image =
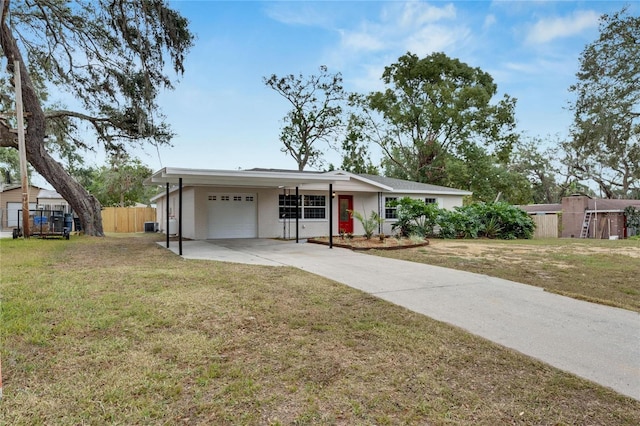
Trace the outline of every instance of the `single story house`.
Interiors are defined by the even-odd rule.
[[[555,216],[560,218],[556,235],[566,238],[622,239],[635,234],[639,231],[631,229],[627,226],[624,212],[625,208],[630,206],[640,209],[640,200],[618,199],[596,199],[583,195],[573,195],[562,199],[562,203],[554,204],[544,204],[520,206],[522,210],[533,216]]]
[[[277,238],[292,239],[336,235],[342,233],[364,234],[363,226],[348,211],[355,210],[368,217],[373,210],[385,219],[378,231],[390,234],[396,218],[396,208],[390,203],[403,197],[418,198],[447,209],[463,205],[463,197],[473,194],[468,191],[372,175],[349,173],[341,170],[324,172],[265,169],[233,170],[213,170],[174,168],[167,167],[156,172],[144,182],[148,185],[164,185],[165,191],[152,199],[156,204],[159,230],[170,235],[178,234],[182,237],[195,240],[234,238]]]
[[[0,193],[0,229],[6,230],[10,230],[19,226],[18,221],[18,213],[22,208],[22,186],[19,184],[6,186]],[[70,213],[70,207],[68,203],[61,195],[54,191],[36,186],[30,185],[28,189],[29,197],[29,210],[46,210],[61,211],[64,213]]]

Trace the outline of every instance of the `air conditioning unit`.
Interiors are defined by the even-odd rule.
[[[144,225],[144,232],[148,232],[152,233],[154,232],[158,232],[158,223],[156,222],[145,222]]]

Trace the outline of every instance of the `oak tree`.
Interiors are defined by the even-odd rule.
[[[388,175],[426,183],[443,184],[447,179],[446,163],[450,156],[461,159],[470,147],[480,146],[501,161],[506,161],[516,137],[514,116],[515,100],[507,95],[496,102],[497,86],[489,74],[442,53],[436,53],[420,58],[414,54],[408,53],[399,58],[397,62],[385,68],[382,79],[387,88],[383,91],[374,92],[361,99],[363,115],[369,121],[366,127],[369,139],[381,147],[385,156],[384,161]]]
[[[578,81],[569,88],[577,96],[571,108],[575,114],[571,140],[563,146],[567,154],[564,162],[571,167],[573,175],[581,180],[595,182],[604,196],[608,198],[619,197],[629,197],[631,193],[640,189],[640,17],[630,16],[625,9],[619,12],[601,17],[599,38],[586,46],[580,58],[580,69],[576,75]]]
[[[110,152],[126,151],[130,146],[143,143],[168,144],[172,134],[164,122],[156,101],[159,91],[173,88],[170,72],[180,75],[184,72],[185,55],[192,45],[193,39],[187,20],[169,6],[166,0],[96,0],[88,1],[44,0],[18,1],[4,0],[0,16],[0,47],[2,56],[7,60],[6,74],[1,78],[0,101],[6,109],[7,99],[13,98],[13,74],[20,72],[26,125],[26,154],[29,162],[70,204],[78,216],[85,232],[90,235],[103,236],[99,202],[76,181],[55,158],[55,148],[69,143],[75,148],[103,148]],[[0,121],[0,146],[17,148],[15,133],[11,132],[12,122],[6,115]],[[67,94],[74,98],[78,106],[72,109],[49,103],[48,98],[53,91]],[[91,142],[85,127],[91,128]]]
[[[110,157],[108,161],[108,165],[91,170],[91,181],[86,186],[89,191],[97,197],[102,206],[114,206],[125,207],[132,206],[138,203],[148,204],[151,197],[157,194],[157,188],[144,185],[144,180],[151,176],[153,171],[142,163],[138,158],[134,158],[126,154],[115,154]]]

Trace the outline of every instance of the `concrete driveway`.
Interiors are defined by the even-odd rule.
[[[586,302],[546,292],[540,288],[482,275],[422,264],[378,257],[342,249],[307,243],[247,239],[238,240],[183,241],[183,257],[189,259],[203,259],[271,266],[292,266],[334,280],[435,319],[460,327],[470,332],[543,361],[558,368],[611,388],[620,393],[640,400],[640,314],[630,311]],[[170,249],[177,253],[178,243],[171,242]]]

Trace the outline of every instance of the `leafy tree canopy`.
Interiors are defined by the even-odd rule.
[[[362,118],[352,113],[349,119],[345,137],[342,143],[342,163],[339,169],[358,174],[364,174],[379,175],[379,168],[373,164],[370,153],[366,144],[362,143],[363,137],[361,131],[363,127]]]
[[[142,163],[139,159],[131,157],[127,155],[115,155],[110,158],[108,166],[103,166],[97,169],[92,169],[90,173],[91,178],[91,182],[88,183],[87,188],[100,202],[104,206],[118,206],[123,207],[132,206],[138,203],[148,204],[150,198],[156,194],[156,189],[152,187],[146,186],[143,183],[146,178],[150,177],[153,171]]]
[[[0,148],[0,184],[4,184],[6,185],[20,182],[20,164],[17,150],[5,148]]]
[[[389,176],[408,178],[415,181],[444,184],[447,178],[447,160],[452,157],[461,158],[472,147],[478,146],[491,150],[491,154],[501,161],[505,162],[518,135],[514,133],[515,121],[514,114],[515,100],[506,95],[496,103],[491,102],[497,92],[497,87],[490,75],[442,53],[435,53],[421,59],[410,52],[399,58],[397,62],[385,68],[382,79],[387,87],[385,91],[373,93],[353,100],[362,108],[365,125],[362,132],[368,139],[381,147],[385,155],[384,163]]]
[[[585,47],[580,59],[580,69],[576,76],[578,81],[569,89],[577,95],[575,102],[571,107],[575,115],[571,141],[563,145],[567,154],[565,162],[571,169],[574,176],[581,180],[595,182],[605,197],[627,197],[640,188],[640,17],[630,16],[625,9],[617,13],[601,17],[599,38]]]

